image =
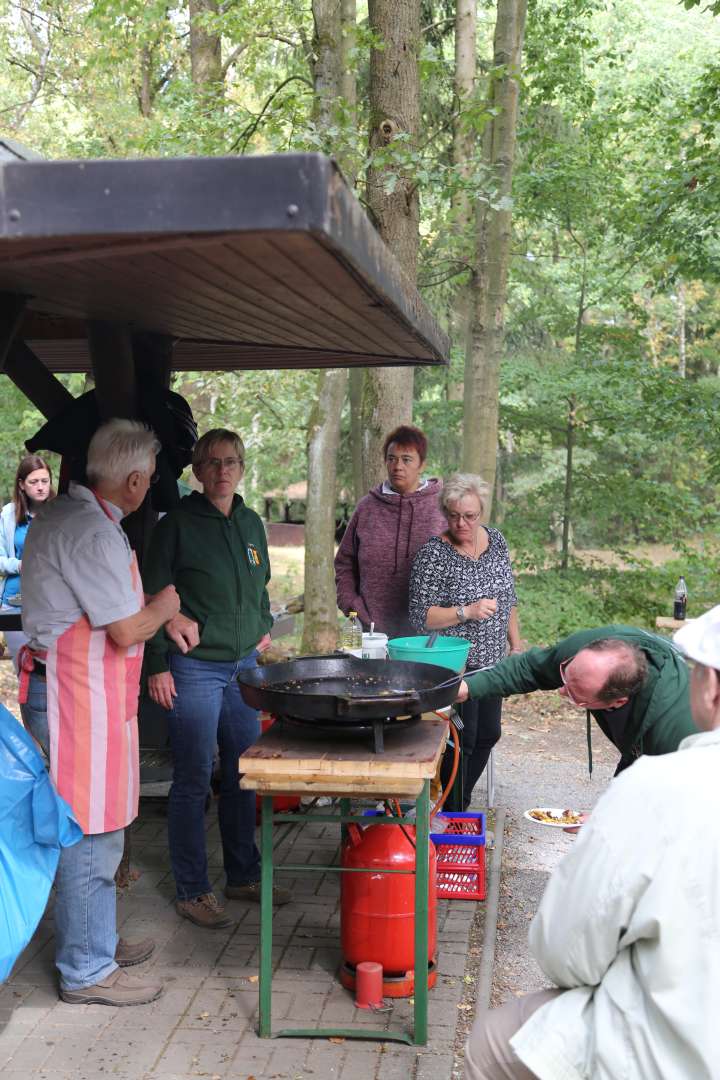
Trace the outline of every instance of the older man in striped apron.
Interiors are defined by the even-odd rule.
[[[161,994],[162,985],[129,975],[122,969],[147,959],[155,946],[151,940],[132,943],[117,939],[114,876],[123,851],[123,829],[137,816],[139,791],[137,707],[144,642],[163,624],[180,645],[191,632],[182,622],[176,590],[170,586],[145,602],[136,561],[119,521],[142,504],[153,477],[158,444],[152,432],[139,422],[113,419],[96,431],[88,451],[88,486],[71,484],[68,494],[55,499],[36,520],[23,559],[23,627],[30,640],[21,657],[21,697],[24,723],[46,751],[55,787],[70,804],[85,836],[75,847],[63,850],[57,873],[55,909],[56,953],[61,998],[71,1003],[120,1005],[145,1004]]]

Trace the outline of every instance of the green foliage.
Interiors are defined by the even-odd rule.
[[[523,66],[518,157],[513,195],[513,254],[501,394],[500,479],[494,510],[513,545],[530,616],[551,637],[576,625],[606,620],[619,607],[614,591],[632,597],[627,616],[653,613],[642,592],[659,604],[665,584],[650,566],[623,571],[622,591],[612,585],[619,571],[570,569],[564,586],[550,570],[563,511],[568,412],[573,406],[576,420],[571,518],[575,545],[620,549],[648,542],[685,541],[717,524],[717,484],[720,477],[720,279],[720,145],[720,26],[703,0],[530,0]],[[422,124],[418,140],[398,139],[368,156],[367,90],[371,36],[362,1],[349,57],[360,87],[356,109],[338,100],[332,125],[321,132],[313,115],[313,29],[311,4],[284,0],[234,0],[202,18],[206,30],[221,36],[225,85],[205,91],[192,84],[187,5],[179,0],[0,0],[0,50],[9,62],[0,69],[0,120],[9,135],[52,157],[262,153],[319,149],[333,151],[364,196],[366,169],[383,167],[389,191],[401,176],[418,186],[421,204],[419,285],[440,323],[452,330],[457,291],[472,275],[473,229],[458,230],[455,209],[462,194],[475,206],[499,203],[495,183],[475,154],[469,171],[453,163],[452,136],[456,125],[481,139],[488,125],[495,4],[478,4],[479,76],[475,92],[460,102],[454,96],[454,0],[422,0]],[[305,479],[305,428],[315,389],[314,372],[182,375],[177,384],[196,410],[201,429],[225,423],[240,430],[248,445],[247,495],[260,508],[263,493]],[[453,341],[450,368],[416,371],[415,419],[430,435],[429,473],[448,475],[461,459],[464,343]],[[0,484],[7,492],[23,441],[41,422],[16,392],[6,387],[0,405]],[[349,486],[351,469],[349,438],[342,438],[338,485]],[[680,378],[680,321],[686,337],[686,378]]]
[[[646,561],[623,568],[576,564],[566,574],[554,569],[532,574],[521,574],[516,581],[523,637],[534,645],[549,645],[579,628],[621,623],[640,627],[655,632],[656,616],[671,616],[674,588],[681,573],[687,578],[690,595],[688,611],[689,616],[701,613],[718,602],[717,583],[720,567],[720,550],[715,544],[698,551],[688,551],[682,559],[675,559],[657,567]]]

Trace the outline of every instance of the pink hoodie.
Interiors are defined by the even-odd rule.
[[[385,494],[380,484],[359,501],[335,557],[335,570],[338,607],[347,615],[351,610],[356,610],[366,630],[372,620],[376,630],[393,637],[416,634],[408,619],[409,595],[409,578],[413,560],[418,550],[431,536],[439,535],[447,529],[447,523],[437,504],[442,481],[430,479],[425,487],[408,495]]]

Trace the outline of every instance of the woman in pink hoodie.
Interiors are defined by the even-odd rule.
[[[415,553],[433,536],[441,534],[446,529],[446,522],[437,504],[442,481],[422,478],[427,452],[427,439],[421,429],[403,424],[386,437],[383,445],[388,478],[362,498],[354,511],[335,558],[335,570],[338,607],[346,614],[356,610],[365,630],[374,622],[375,629],[391,637],[411,635],[415,632],[408,619],[410,573]]]

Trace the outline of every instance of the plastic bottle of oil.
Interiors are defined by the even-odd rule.
[[[359,619],[357,612],[351,611],[343,624],[341,640],[343,650],[362,649],[362,625]]]

